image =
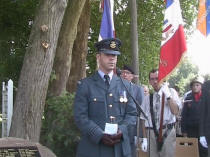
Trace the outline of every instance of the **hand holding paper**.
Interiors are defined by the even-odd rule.
[[[105,129],[104,133],[107,134],[112,135],[117,134],[118,128],[118,124],[106,123],[105,125]]]

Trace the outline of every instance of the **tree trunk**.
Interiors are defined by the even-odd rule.
[[[39,142],[41,124],[41,120],[43,113],[45,102],[49,79],[52,70],[59,33],[66,8],[67,6],[68,0],[43,0],[45,1],[40,1],[40,5],[39,5],[31,32],[29,40],[29,45],[26,52],[19,80],[17,93],[14,108],[13,119],[10,132],[10,136],[19,138],[28,139],[35,142]]]
[[[89,0],[87,0],[83,9],[77,28],[77,35],[76,39],[74,43],[72,55],[72,60],[70,73],[66,87],[68,92],[72,93],[73,92],[76,90],[77,82],[80,79],[86,77],[86,58],[88,50],[88,35],[90,27],[90,7]]]
[[[136,0],[130,0],[131,19],[131,40],[132,56],[132,61],[133,65],[132,66],[134,70],[134,72],[137,77],[135,77],[134,82],[137,84],[139,84],[139,77],[138,79],[139,73],[139,63],[138,46],[138,39],[137,22],[137,9]]]
[[[66,90],[66,84],[68,80],[69,75],[71,66],[72,50],[75,38],[76,38],[77,31],[77,27],[82,10],[85,3],[85,0],[69,0],[69,4],[64,17],[64,21],[61,30],[59,37],[58,45],[57,47],[55,60],[54,64],[53,69],[55,72],[56,77],[51,83],[49,91],[49,96],[59,96],[62,92]]]

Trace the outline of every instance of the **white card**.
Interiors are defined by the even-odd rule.
[[[104,134],[105,132],[105,134],[109,134],[112,135],[117,134],[118,128],[118,124],[116,124],[106,123],[105,128]]]

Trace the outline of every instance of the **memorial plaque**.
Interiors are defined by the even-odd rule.
[[[26,146],[24,147],[4,147],[6,148],[2,147],[0,149],[0,157],[41,157],[37,147],[33,146]]]
[[[46,147],[45,147],[38,143],[29,141],[24,139],[15,138],[11,137],[6,137],[8,138],[0,138],[0,157],[56,157],[56,155],[50,150]]]

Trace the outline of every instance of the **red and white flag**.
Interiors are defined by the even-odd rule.
[[[166,4],[166,7],[164,19],[164,23],[162,35],[161,49],[160,54],[159,68],[159,72],[158,81],[161,82],[165,80],[177,66],[180,62],[183,55],[186,51],[187,50],[185,37],[184,32],[183,23],[180,6],[179,0],[165,0]]]

